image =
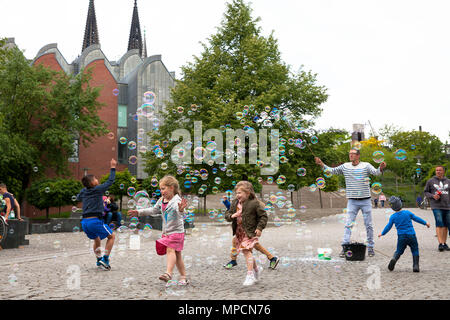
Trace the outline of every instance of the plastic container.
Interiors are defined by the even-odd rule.
[[[318,248],[318,258],[321,260],[331,260],[331,256],[332,250],[331,248]]]
[[[356,242],[349,244],[343,245],[344,250],[345,254],[345,259],[348,261],[361,261],[365,260],[366,248],[367,248],[365,244]]]

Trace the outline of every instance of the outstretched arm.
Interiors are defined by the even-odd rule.
[[[411,212],[410,215],[411,219],[414,220],[414,221],[424,225],[428,225],[426,221],[419,217],[415,215]]]
[[[112,184],[113,184],[115,180],[116,170],[116,164],[117,164],[116,160],[112,159],[110,163],[111,165],[110,174],[108,180],[104,183],[103,184],[96,187],[98,189],[103,193],[107,191]]]
[[[370,175],[374,175],[377,176],[381,175],[386,167],[386,163],[384,162],[383,162],[379,165],[381,166],[377,169],[375,169],[370,163],[367,168],[368,168],[368,172]]]
[[[389,220],[388,224],[386,225],[381,234],[383,236],[389,232],[393,225],[393,221],[392,216]]]

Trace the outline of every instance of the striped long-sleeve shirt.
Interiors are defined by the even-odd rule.
[[[346,184],[346,197],[349,199],[363,199],[371,197],[370,192],[370,175],[375,175],[377,176],[381,174],[381,169],[376,169],[369,163],[365,162],[361,162],[357,165],[353,166],[351,162],[347,162],[335,168],[331,168],[325,165],[323,169],[330,169],[333,175],[341,174],[344,175]]]

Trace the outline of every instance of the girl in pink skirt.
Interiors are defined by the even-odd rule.
[[[162,214],[162,237],[156,241],[156,250],[158,255],[167,255],[167,268],[165,273],[158,278],[165,282],[172,280],[174,267],[176,266],[180,274],[178,285],[184,286],[189,284],[186,275],[186,271],[181,252],[184,246],[184,210],[187,205],[187,200],[181,198],[179,184],[177,180],[172,176],[166,176],[160,182],[161,197],[154,207],[140,210],[134,210],[127,212],[131,216],[152,216]]]
[[[260,202],[257,199],[252,184],[246,181],[238,183],[236,189],[236,199],[231,206],[225,215],[227,220],[232,222],[233,233],[235,234],[236,242],[236,248],[238,253],[242,251],[246,259],[247,265],[247,276],[243,285],[246,286],[252,285],[259,280],[263,269],[262,267],[258,267],[252,253],[253,249],[258,242],[263,230],[267,224],[268,216]]]

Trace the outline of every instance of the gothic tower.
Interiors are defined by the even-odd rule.
[[[90,0],[88,13],[85,32],[83,45],[82,50],[83,51],[90,46],[94,44],[100,44],[99,39],[99,35],[98,31],[95,11],[94,0]]]
[[[143,44],[141,31],[138,12],[137,4],[137,0],[135,0],[133,12],[132,21],[129,39],[128,47],[128,51],[134,49],[139,49],[139,53],[141,57],[143,53]]]

